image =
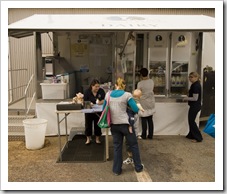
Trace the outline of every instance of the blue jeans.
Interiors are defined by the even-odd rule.
[[[128,121],[130,126],[131,126],[133,133],[135,133],[135,129],[134,124],[135,124],[134,119],[135,114],[132,110],[131,111],[128,107],[126,111],[127,113],[129,118]],[[131,150],[129,144],[127,143],[127,139],[126,141],[126,148],[127,152],[131,152]]]
[[[128,126],[129,128],[128,124],[112,124],[111,127],[111,131],[113,139],[114,153],[113,172],[116,173],[120,174],[122,171],[122,165],[123,161],[122,154],[123,141],[124,135],[132,153],[135,167],[136,172],[137,171],[139,171],[144,168],[143,167],[141,164],[140,154],[137,139],[135,133],[129,133]]]

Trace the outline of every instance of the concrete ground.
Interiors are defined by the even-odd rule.
[[[123,172],[119,177],[112,174],[113,154],[112,136],[109,136],[109,146],[110,156],[109,161],[98,163],[56,163],[59,154],[58,141],[58,137],[46,137],[44,149],[30,151],[25,148],[25,142],[21,141],[9,141],[8,146],[8,181],[11,182],[215,182],[215,139],[202,132],[204,139],[202,143],[194,143],[183,136],[156,136],[151,140],[138,140],[142,161],[145,167],[144,173],[136,173],[132,165],[123,165]],[[127,155],[124,149],[124,159]],[[66,138],[62,137],[62,143]]]

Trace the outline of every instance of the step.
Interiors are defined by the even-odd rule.
[[[24,132],[24,128],[23,123],[9,123],[8,126],[8,132]]]
[[[33,113],[34,114],[29,114],[26,116],[23,111],[10,110],[8,116],[8,141],[25,141],[25,136],[24,129],[23,120],[30,119],[32,119],[36,117],[37,116]]]
[[[27,117],[24,115],[8,115],[8,118],[13,119],[29,119],[37,117],[34,115],[27,115]]]
[[[12,132],[8,132],[8,136],[25,136],[24,130],[23,132],[21,131],[22,132],[17,131],[13,132],[15,131],[10,131]]]
[[[9,115],[8,117],[8,121],[9,125],[11,123],[23,123],[23,120],[27,119],[31,119],[37,117],[34,115],[28,115],[27,117],[24,115]]]
[[[25,110],[12,109],[8,109],[8,115],[25,115]],[[35,115],[36,114],[35,110],[30,110],[28,114],[29,115]]]
[[[8,141],[25,141],[25,136],[24,132],[8,132]]]
[[[22,118],[26,118],[26,115],[8,115],[9,118],[20,118],[18,119]],[[27,118],[33,118],[36,116],[34,115],[27,115]]]
[[[25,115],[10,115],[8,119],[8,141],[24,141],[25,139],[25,134],[24,129],[23,120],[28,119],[36,118],[35,117],[35,115],[30,115],[26,117]]]

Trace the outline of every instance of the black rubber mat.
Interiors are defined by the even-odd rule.
[[[106,160],[105,155],[105,136],[101,136],[100,138],[101,144],[96,144],[95,141],[95,137],[92,137],[92,139],[91,144],[87,145],[85,145],[86,140],[86,136],[82,135],[75,135],[72,140],[73,141],[69,141],[62,152],[62,161],[57,160],[59,161],[57,162],[103,162]]]

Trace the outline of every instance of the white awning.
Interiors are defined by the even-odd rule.
[[[62,15],[56,14],[37,14],[11,24],[8,27],[8,31],[9,35],[14,37],[19,38],[31,35],[35,32],[42,32],[65,31],[75,31],[79,30],[86,31],[120,31],[124,30],[143,31],[157,30],[166,31],[166,30],[171,31],[213,31],[215,30],[215,18],[207,16],[201,15],[111,15],[107,14],[99,15],[94,14],[78,15],[66,14]]]

